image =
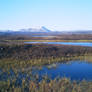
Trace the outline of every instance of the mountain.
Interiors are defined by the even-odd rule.
[[[42,27],[38,29],[34,28],[22,29],[16,31],[10,30],[0,30],[0,35],[5,34],[31,34],[29,33],[33,34],[38,33],[39,34],[43,33],[50,34],[92,34],[92,30],[75,30],[71,31],[73,30],[65,31],[52,31],[47,28],[43,26]]]
[[[50,32],[52,31],[48,29],[47,28],[43,26],[39,29],[32,28],[26,29],[22,29],[18,31],[21,32],[47,32],[45,33]]]
[[[43,26],[42,25],[41,30],[44,30],[46,32],[51,32],[51,30],[47,29],[47,28]]]

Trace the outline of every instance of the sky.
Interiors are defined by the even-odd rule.
[[[41,28],[39,27],[44,26],[48,28],[49,29],[57,31],[77,30],[92,30],[92,0],[0,0],[0,29],[3,30],[15,30],[27,28]]]

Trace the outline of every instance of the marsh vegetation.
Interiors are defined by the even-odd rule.
[[[61,39],[60,35],[58,39],[57,37],[51,38],[53,37],[46,39],[48,38],[40,37],[35,37],[37,38],[31,37],[33,38],[27,37],[25,40],[25,37],[20,39],[16,37],[10,36],[10,38],[6,37],[8,38],[4,40],[2,36],[2,41],[0,41],[1,45],[0,43],[0,91],[3,92],[91,92],[92,88],[92,81],[84,80],[71,80],[71,77],[67,78],[66,76],[61,77],[63,78],[57,77],[56,77],[53,79],[51,78],[47,75],[40,76],[39,74],[35,74],[35,75],[31,72],[33,72],[33,67],[39,67],[39,70],[42,70],[42,68],[44,65],[48,65],[49,70],[50,69],[52,64],[56,69],[55,63],[69,63],[69,61],[73,61],[75,62],[77,60],[86,62],[84,61],[86,61],[90,63],[92,62],[92,47],[74,46],[71,45],[71,46],[55,44],[24,44],[24,41],[31,41],[35,40],[35,41],[39,40],[43,41],[47,39],[47,41],[47,42],[53,40],[54,41],[61,41],[59,40],[68,41],[72,41],[77,40],[75,41],[80,41],[84,42],[89,41],[91,42],[91,36],[86,35],[87,39],[85,39],[84,40],[84,36],[80,37],[83,38],[82,40],[77,39],[79,36],[70,36],[64,40],[63,39],[65,36]],[[71,37],[76,38],[76,39],[72,40],[72,38]],[[69,39],[70,38],[70,40],[66,40]],[[55,40],[52,39],[57,39]],[[20,37],[19,35],[18,37]]]

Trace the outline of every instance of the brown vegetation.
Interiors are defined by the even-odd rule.
[[[3,58],[9,58],[18,59],[25,60],[34,59],[38,58],[37,59],[41,58],[52,57],[56,58],[57,57],[62,57],[77,56],[86,55],[91,54],[92,56],[92,48],[90,47],[73,46],[55,45],[43,45],[37,44],[39,45],[35,44],[35,45],[30,44],[28,45],[21,45],[7,46],[8,45],[4,46],[0,46],[0,56],[1,60]]]

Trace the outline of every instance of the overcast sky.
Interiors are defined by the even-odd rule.
[[[92,28],[92,0],[0,0],[0,29],[5,30],[5,29],[16,30],[26,28],[41,28],[39,27],[44,26],[48,28],[48,29],[55,30],[60,30],[58,31],[67,30],[91,30]]]

